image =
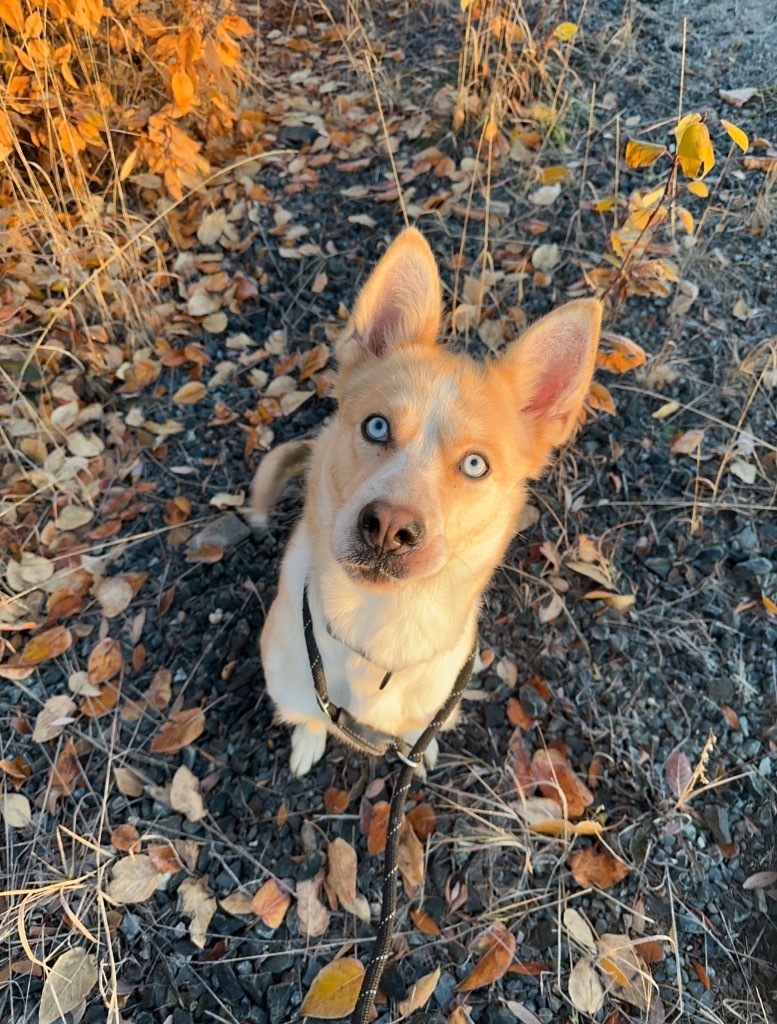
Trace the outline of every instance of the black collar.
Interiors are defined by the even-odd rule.
[[[308,600],[306,583],[303,592],[303,622],[305,641],[318,704],[331,723],[352,743],[364,751],[375,756],[384,756],[392,749],[407,763],[416,766],[419,762],[411,761],[408,757],[411,747],[405,740],[373,728],[359,721],[347,710],[334,704],[329,700],[326,677],[321,656],[314,634],[312,615]],[[444,722],[452,711],[471,678],[477,647],[477,640],[468,658],[457,676],[450,694],[435,718]],[[393,674],[388,671],[379,686],[383,689]]]

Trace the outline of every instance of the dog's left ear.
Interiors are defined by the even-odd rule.
[[[553,448],[562,444],[572,433],[592,378],[601,325],[602,307],[597,299],[584,299],[567,303],[535,323],[507,351],[498,364],[511,377],[511,386],[526,424],[529,446],[530,477],[542,471]]]
[[[337,359],[341,366],[353,363],[368,355],[380,357],[393,346],[405,344],[431,345],[436,342],[441,318],[441,289],[439,275],[433,254],[424,237],[415,228],[407,228],[395,239],[378,263],[359,295],[350,321],[337,345]]]

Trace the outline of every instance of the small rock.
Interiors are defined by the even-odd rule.
[[[765,576],[772,572],[772,562],[768,559],[762,556],[756,556],[735,564],[732,571],[735,578],[746,580],[753,580],[759,577]]]
[[[286,1010],[294,985],[291,983],[280,983],[269,987],[267,991],[267,1008],[270,1024],[283,1024],[285,1017]]]
[[[537,689],[533,685],[525,684],[520,687],[518,694],[520,705],[523,711],[532,718],[543,718],[547,711],[547,704]]]

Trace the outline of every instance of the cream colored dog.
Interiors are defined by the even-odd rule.
[[[263,459],[253,484],[252,519],[261,523],[290,476],[308,461],[304,516],[292,535],[283,560],[278,593],[260,636],[266,684],[282,721],[292,724],[291,770],[301,777],[324,755],[327,730],[339,732],[317,702],[303,628],[303,592],[306,586],[314,636],[327,678],[330,699],[363,724],[414,742],[444,702],[474,644],[481,597],[513,534],[525,499],[525,482],[541,474],[552,452],[573,430],[592,377],[602,312],[597,300],[575,300],[544,317],[492,362],[480,363],[437,342],[442,313],[440,281],[432,251],[418,230],[407,229],[390,245],[361,292],[350,321],[336,347],[338,411],[313,441],[283,444]],[[436,742],[424,758],[431,768],[437,757]]]

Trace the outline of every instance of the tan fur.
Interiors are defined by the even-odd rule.
[[[593,373],[601,316],[596,300],[582,300],[563,306],[534,325],[500,357],[485,365],[437,343],[441,314],[439,278],[431,251],[420,233],[409,228],[393,242],[360,294],[351,319],[336,349],[341,371],[337,383],[338,412],[318,436],[309,468],[304,518],[290,541],[283,563],[279,591],[262,633],[262,655],[268,688],[281,719],[293,725],[291,767],[301,776],[323,755],[328,721],[316,705],[301,625],[302,590],[306,578],[315,634],[327,675],[331,699],[372,727],[414,740],[446,698],[474,640],[480,599],[514,532],[525,498],[525,482],[542,472],[552,451],[571,434]],[[391,558],[365,541],[361,524],[372,505],[424,528],[422,537]],[[377,414],[390,423],[391,443],[379,444],[365,439],[361,425]],[[464,474],[461,461],[474,454],[484,457],[490,470],[478,480]],[[387,670],[395,673],[384,691],[377,688]]]

